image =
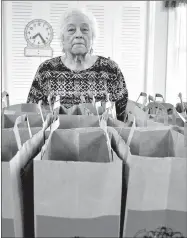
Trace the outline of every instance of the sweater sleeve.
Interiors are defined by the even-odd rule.
[[[43,64],[41,64],[38,69],[36,73],[30,89],[27,99],[27,103],[37,103],[41,100],[45,101],[44,85],[43,70]]]
[[[125,112],[128,100],[128,91],[127,89],[125,80],[123,75],[119,67],[117,67],[117,78],[118,86],[116,92],[117,96],[116,105],[116,109],[117,119],[123,121],[124,121]]]

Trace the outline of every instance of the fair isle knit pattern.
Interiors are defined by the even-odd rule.
[[[122,119],[125,111],[128,98],[128,93],[123,75],[117,64],[113,61],[104,57],[99,56],[95,63],[89,68],[85,70],[78,71],[74,71],[66,67],[61,60],[61,57],[59,56],[46,61],[41,64],[38,69],[33,82],[28,96],[27,103],[38,103],[41,99],[44,105],[48,105],[48,100],[47,100],[49,93],[52,95],[52,102],[58,94],[60,97],[61,104],[70,106],[81,103],[80,95],[83,95],[85,98],[87,103],[92,102],[88,95],[89,91],[95,94],[96,101],[106,101],[106,94],[109,93],[110,95],[110,101],[115,102],[116,106],[117,117]]]

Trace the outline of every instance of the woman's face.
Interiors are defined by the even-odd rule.
[[[63,40],[62,38],[63,47],[64,51],[76,55],[83,55],[89,52],[92,44],[92,33],[90,25],[89,20],[87,17],[80,13],[74,13],[74,14],[67,18],[65,22],[63,34]]]

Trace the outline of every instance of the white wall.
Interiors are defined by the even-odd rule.
[[[147,9],[147,15],[143,21],[146,20],[146,26],[141,34],[145,34],[144,43],[144,47],[142,47],[142,52],[145,51],[142,55],[141,76],[142,87],[139,83],[137,88],[135,82],[130,80],[131,73],[127,74],[124,70],[124,75],[127,81],[130,86],[130,91],[133,92],[129,94],[135,99],[137,97],[137,93],[143,90],[149,94],[153,95],[156,93],[160,93],[166,96],[166,75],[167,66],[168,22],[168,13],[163,7],[163,1],[147,1],[148,8]],[[4,45],[3,49],[6,49],[3,55],[3,89],[15,92],[15,99],[18,91],[15,91],[13,87],[12,76],[10,71],[12,62],[13,61],[7,58],[12,55],[12,49],[10,46],[9,41],[11,42],[10,36],[8,40],[6,37],[13,35],[10,31],[12,28],[12,17],[8,11],[8,8],[3,9],[3,33],[6,28],[8,34],[3,34],[3,39]],[[115,60],[120,64],[122,68],[128,66],[123,66],[123,57],[119,55],[120,50],[118,44],[114,42],[114,38],[113,41],[114,45],[111,51],[111,47],[105,45],[105,52],[112,52],[113,58]],[[105,23],[105,28],[109,29],[107,22],[109,21],[109,17],[113,18],[114,16],[118,15],[115,10],[115,14],[111,14],[111,10],[105,10],[105,16],[107,20],[108,19]],[[89,5],[93,4],[107,6],[104,2],[100,1],[96,1],[92,2],[85,1],[80,3],[84,5]],[[33,71],[31,79],[29,79],[31,82],[40,61],[42,60],[36,59],[33,63]],[[120,9],[120,4],[125,6],[126,1],[122,2],[116,2],[115,9]],[[6,1],[6,6],[10,5],[10,1]],[[114,6],[114,2],[109,2],[111,6]],[[107,32],[107,34],[112,31],[110,28]],[[25,43],[24,38],[22,41],[24,45]],[[135,0],[131,4],[136,4]],[[36,13],[34,17],[39,17]],[[114,31],[111,35],[115,36]],[[105,41],[109,42],[106,37]],[[105,56],[112,56],[110,54]],[[111,7],[112,10],[115,7]],[[118,29],[118,35],[120,32]],[[145,58],[143,55],[145,52]],[[28,93],[26,91],[25,95]],[[45,5],[45,2],[42,3]],[[17,102],[20,100],[19,98]]]
[[[4,67],[5,71],[4,73],[5,89],[10,93],[10,104],[25,102],[32,82],[37,69],[40,63],[47,59],[43,57],[24,57],[24,49],[27,44],[24,38],[24,30],[29,21],[38,18],[47,20],[52,26],[55,34],[51,46],[54,50],[53,57],[61,55],[60,43],[57,37],[58,20],[63,11],[72,6],[77,4],[85,7],[93,13],[98,21],[99,28],[100,32],[99,37],[94,48],[94,53],[111,58],[118,63],[124,75],[131,99],[136,100],[140,92],[144,90],[145,72],[146,28],[146,17],[147,1],[113,1],[109,2],[103,1],[44,1],[22,1],[18,2],[10,1],[3,2],[5,8],[4,13],[4,21],[3,30],[5,39],[3,46],[5,50],[4,60],[5,64]]]
[[[156,1],[155,16],[155,29],[154,50],[154,54],[153,79],[154,83],[153,84],[154,93],[161,93],[165,98],[166,94],[166,80],[167,60],[167,50],[168,30],[168,11],[164,10],[163,5],[163,1],[158,1],[157,3]]]

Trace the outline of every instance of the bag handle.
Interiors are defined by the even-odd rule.
[[[153,98],[150,94],[148,98],[149,100],[149,104],[152,100],[153,102],[153,104],[158,107],[157,108],[155,115],[156,114],[155,120],[156,120],[158,115],[159,109],[161,109],[163,113],[164,117],[164,125],[168,125],[169,118],[168,117],[167,110],[160,102],[156,102],[154,98]],[[148,111],[150,109],[148,106]]]
[[[48,99],[48,100],[51,113],[53,114],[52,100],[52,97],[50,92],[47,99]]]
[[[160,102],[156,102],[155,100],[154,104],[157,105],[156,116],[157,119],[159,111],[160,108],[163,113],[164,119],[164,125],[167,126],[168,126],[169,122],[169,118],[168,115],[167,110]]]
[[[185,121],[184,124],[184,146],[187,147],[187,121]]]
[[[134,132],[136,128],[136,121],[135,116],[134,116],[131,114],[128,115],[133,119],[130,120],[134,122],[133,123],[131,127],[129,135],[127,141],[127,145],[130,147],[131,142],[134,134]]]
[[[165,102],[164,98],[162,94],[156,93],[155,96],[155,102],[157,97],[158,97],[162,98],[162,102]]]
[[[44,118],[41,106],[42,104],[42,100],[40,100],[38,104],[38,109],[39,109],[42,120],[43,124],[45,120],[44,119]]]
[[[141,92],[137,100],[135,101],[138,102],[138,101],[141,96],[147,98],[147,93],[143,92]]]
[[[112,107],[112,104],[110,100],[110,94],[108,93],[106,93],[106,101],[107,99],[105,107],[107,109]]]
[[[2,101],[5,97],[6,99],[6,106],[4,107],[8,107],[10,105],[9,102],[9,94],[5,91],[3,91],[2,94]]]
[[[176,111],[177,113],[184,123],[184,147],[187,147],[187,120],[182,116],[184,115],[182,115]]]
[[[51,118],[51,116],[47,116],[49,117],[48,119],[49,121],[47,122],[51,122],[50,121],[53,117],[53,121],[50,125],[50,123],[47,124],[50,126],[46,127],[45,128],[46,131],[50,131],[49,137],[47,142],[44,143],[44,145],[41,150],[41,160],[42,158],[45,153],[45,151],[47,147],[49,142],[49,138],[52,136],[53,132],[59,128],[60,124],[60,120],[58,115],[56,113],[57,118],[55,121],[53,113]]]
[[[182,112],[185,112],[185,108],[184,103],[182,98],[182,94],[181,91],[178,95],[179,99],[180,99]]]
[[[143,92],[141,92],[137,100],[136,99],[136,103],[137,103],[140,97],[144,97],[143,103],[140,108],[143,110],[147,102],[147,93]]]
[[[60,95],[57,95],[55,99],[55,101],[53,107],[53,116],[55,112],[59,114],[61,105],[60,100]]]
[[[86,100],[83,94],[81,94],[80,98],[81,100],[82,105],[83,104],[86,103]]]
[[[87,107],[86,109],[85,103],[86,105],[86,100],[83,94],[81,94],[80,99],[81,99],[81,103],[83,106],[85,115],[91,115],[91,113],[89,109]]]
[[[51,126],[54,121],[55,117],[53,114],[49,113],[48,113],[45,120],[43,124],[43,130],[45,131],[49,130],[50,131]]]
[[[134,134],[134,132],[136,128],[136,119],[134,115],[130,113],[126,114],[126,116],[124,120],[125,121],[128,115],[128,120],[129,118],[131,122],[133,122],[132,126],[129,128],[131,128],[129,134],[127,141],[127,143],[126,144],[130,147],[131,142]],[[120,136],[121,134],[121,132],[123,128],[121,128],[119,134]]]
[[[112,154],[113,156],[112,152],[112,148],[110,139],[108,134],[107,125],[107,121],[105,117],[103,117],[103,114],[100,121],[100,127],[105,133],[107,141],[108,148],[110,161],[114,161],[113,160]]]
[[[22,115],[17,117],[15,122],[13,130],[15,135],[17,145],[19,150],[21,149],[22,145],[20,136],[19,132],[18,125],[25,122],[26,120],[27,124],[29,133],[29,137],[32,138],[32,134],[28,118],[29,117],[25,114]]]
[[[95,106],[96,100],[95,101],[95,96],[93,95],[92,101],[92,105]]]
[[[110,113],[111,113],[113,118],[115,119],[116,117],[116,111],[115,104],[112,105],[112,102],[110,100],[110,93],[106,93],[106,99],[107,101],[105,106],[108,116],[110,111]]]
[[[100,123],[100,118],[98,110],[99,107],[101,107],[101,101],[97,101],[99,102],[95,102],[95,106],[97,115],[98,116],[99,124],[100,126],[101,121]]]
[[[150,104],[151,100],[153,102],[155,102],[155,100],[153,96],[149,95],[148,98]]]
[[[128,115],[130,116],[133,122],[133,123],[130,129],[129,135],[127,139],[127,142],[126,143],[129,148],[128,153],[126,155],[127,157],[125,158],[123,158],[125,162],[126,160],[127,162],[128,154],[129,156],[130,146],[131,142],[134,134],[134,132],[136,128],[136,120],[134,115],[133,117],[133,115],[129,113]],[[117,143],[117,146],[119,146],[121,134],[123,128],[122,126],[119,132],[119,139]]]

